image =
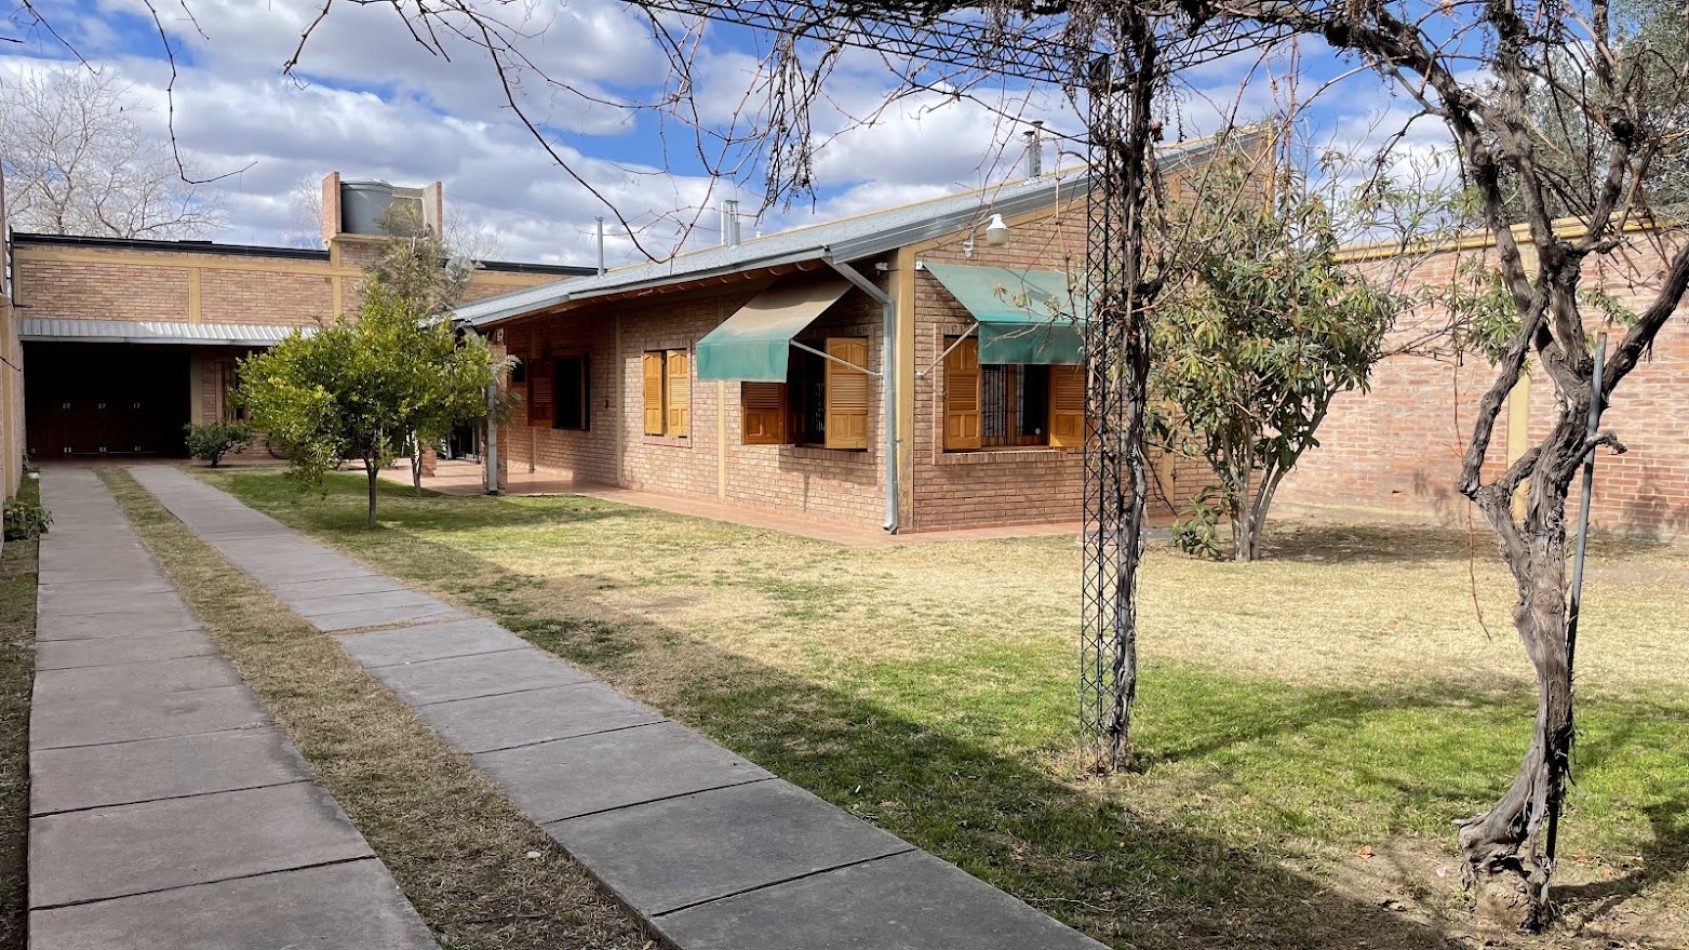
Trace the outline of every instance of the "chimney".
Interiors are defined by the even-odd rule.
[[[1040,177],[1043,173],[1042,163],[1043,151],[1041,132],[1043,121],[1039,120],[1031,122],[1032,128],[1024,133],[1026,144],[1026,156],[1025,160],[1026,178],[1033,179]]]
[[[320,224],[324,247],[329,247],[342,230],[341,201],[341,177],[339,171],[329,173],[322,181],[321,216]]]

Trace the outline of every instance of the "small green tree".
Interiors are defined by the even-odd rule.
[[[1337,393],[1365,387],[1400,302],[1339,263],[1330,209],[1298,176],[1281,176],[1269,198],[1240,169],[1228,172],[1225,181],[1199,195],[1179,226],[1204,239],[1192,242],[1187,277],[1155,315],[1151,327],[1152,389],[1167,405],[1157,429],[1180,450],[1202,455],[1218,480],[1208,496],[1229,521],[1234,559],[1248,562],[1258,557],[1265,520],[1279,485],[1305,451],[1318,445],[1316,433]],[[1192,523],[1213,525],[1213,519],[1195,518]]]
[[[438,239],[418,225],[414,232],[390,216],[386,222],[393,239],[366,275],[356,322],[345,319],[322,323],[314,335],[295,334],[267,352],[250,357],[241,364],[241,394],[257,425],[288,450],[291,473],[304,485],[320,485],[324,476],[349,458],[361,461],[368,480],[368,524],[376,524],[378,475],[420,431],[438,432],[455,424],[474,421],[486,414],[485,392],[495,379],[495,364],[487,342],[472,334],[461,336],[441,314],[460,294],[468,270],[448,262]]]

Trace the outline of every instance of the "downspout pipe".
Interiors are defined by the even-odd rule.
[[[485,469],[485,488],[487,494],[498,495],[500,491],[498,480],[498,466],[499,462],[497,409],[499,385],[496,381],[487,387],[486,393],[488,414],[486,426]]]
[[[895,534],[900,526],[896,375],[895,368],[897,343],[896,330],[896,306],[893,298],[849,263],[836,259],[830,249],[824,255],[825,262],[837,273],[882,305],[882,353],[881,368],[885,502],[884,530]]]

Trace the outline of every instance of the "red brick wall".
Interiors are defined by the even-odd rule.
[[[141,251],[124,248],[73,248],[24,245],[15,249],[15,300],[30,307],[29,316],[76,319],[300,325],[335,314],[334,288],[338,277],[343,311],[356,310],[360,265],[373,259],[381,245],[366,241],[346,245],[339,266],[327,260],[211,254],[191,250]],[[556,280],[552,275],[485,271],[476,273],[465,296],[471,300]]]
[[[1463,363],[1405,355],[1388,358],[1375,369],[1371,393],[1340,396],[1320,433],[1322,446],[1307,454],[1279,492],[1281,501],[1312,506],[1361,509],[1463,524],[1472,508],[1454,489],[1479,399],[1494,375],[1484,358],[1468,355]],[[1632,533],[1689,535],[1689,324],[1689,309],[1681,308],[1657,338],[1652,358],[1643,362],[1620,384],[1602,427],[1614,429],[1631,450],[1626,456],[1599,456],[1592,519],[1598,526]],[[1585,286],[1603,286],[1635,311],[1649,303],[1662,265],[1658,253],[1637,241],[1623,269],[1588,267]],[[1529,436],[1533,441],[1545,434],[1555,407],[1552,383],[1539,368],[1531,375]],[[1420,285],[1446,279],[1457,257],[1452,253],[1434,256],[1412,274]],[[1498,421],[1486,468],[1492,473],[1507,461],[1509,414],[1505,409]],[[1624,331],[1610,330],[1614,343]]]
[[[916,381],[913,512],[909,513],[910,530],[930,530],[970,526],[1079,520],[1084,476],[1082,448],[1025,448],[946,453],[942,436],[943,368],[941,358],[946,338],[962,334],[974,319],[929,272],[915,275],[915,368],[930,371]],[[1045,215],[1012,223],[1009,244],[999,248],[985,245],[982,230],[970,255],[964,247],[965,234],[917,253],[918,260],[1067,272],[1074,287],[1083,293],[1086,226],[1084,197],[1077,194]],[[1165,458],[1152,452],[1151,517],[1164,521],[1186,504],[1191,495],[1212,479],[1201,459]]]

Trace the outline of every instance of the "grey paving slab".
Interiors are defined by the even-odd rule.
[[[74,617],[109,614],[139,614],[157,612],[180,612],[186,610],[186,605],[174,590],[145,593],[123,593],[111,594],[91,593],[81,596],[67,598],[42,596],[38,598],[38,614],[42,617]]]
[[[41,599],[81,597],[103,593],[119,593],[128,594],[161,592],[175,590],[174,585],[161,569],[149,565],[145,570],[129,576],[83,581],[57,579],[53,573],[48,576],[52,579],[40,582]]]
[[[705,792],[549,824],[546,830],[623,900],[643,914],[652,915],[852,863],[911,850],[907,843],[858,819],[785,782],[772,780]]]
[[[368,575],[375,573],[372,569],[350,563],[308,561],[270,560],[259,558],[244,561],[234,558],[229,558],[266,587],[272,584],[289,584],[308,581]]]
[[[771,774],[677,723],[663,722],[626,729],[478,754],[474,762],[507,792],[513,803],[536,822],[548,822],[710,789],[771,778]]]
[[[527,642],[491,621],[483,619],[464,620],[420,625],[389,631],[341,636],[337,638],[344,650],[366,668],[527,648]]]
[[[403,583],[386,575],[368,574],[351,577],[334,577],[294,583],[266,585],[276,596],[286,602],[291,598],[310,599],[408,589]]]
[[[196,616],[184,607],[149,611],[127,611],[99,614],[71,616],[48,614],[37,616],[37,640],[46,641],[108,638],[161,633],[200,628],[201,624]]]
[[[483,697],[433,705],[424,710],[425,717],[440,734],[463,750],[474,753],[496,750],[665,721],[661,713],[630,700],[600,683],[588,682],[568,686]]]
[[[243,682],[230,663],[218,654],[147,661],[117,666],[101,666],[39,671],[35,677],[33,703],[38,706],[80,701],[90,695],[117,699],[153,693],[172,693],[238,685]]]
[[[360,593],[307,597],[292,595],[280,598],[295,612],[307,618],[312,618],[356,611],[424,606],[447,606],[437,599],[408,589],[398,589],[372,593]]]
[[[311,779],[311,770],[277,728],[263,727],[96,746],[35,750],[30,756],[32,815],[250,788]]]
[[[32,818],[29,863],[29,899],[31,909],[127,895],[369,856],[373,853],[326,791],[312,784],[303,783],[82,811]]]
[[[371,859],[289,871],[30,913],[31,950],[306,950],[438,950],[438,944],[378,861]]]
[[[926,853],[912,852],[839,869],[712,902],[655,918],[655,927],[674,944],[689,950],[960,950],[1104,950],[1103,945],[1084,936],[989,885]]]
[[[41,705],[32,710],[30,721],[30,745],[33,750],[188,735],[269,724],[267,716],[245,685],[182,692],[98,697]]]
[[[208,634],[201,630],[183,630],[156,634],[142,634],[96,639],[48,641],[36,643],[36,665],[38,670],[56,670],[150,662],[162,659],[217,655],[218,649]]]
[[[527,649],[374,668],[371,672],[409,703],[419,706],[435,703],[585,682],[590,677],[536,650]]]
[[[325,632],[336,632],[368,627],[441,620],[460,618],[463,614],[446,604],[437,601],[430,603],[420,603],[407,606],[370,608],[315,616],[307,618],[312,625]]]

